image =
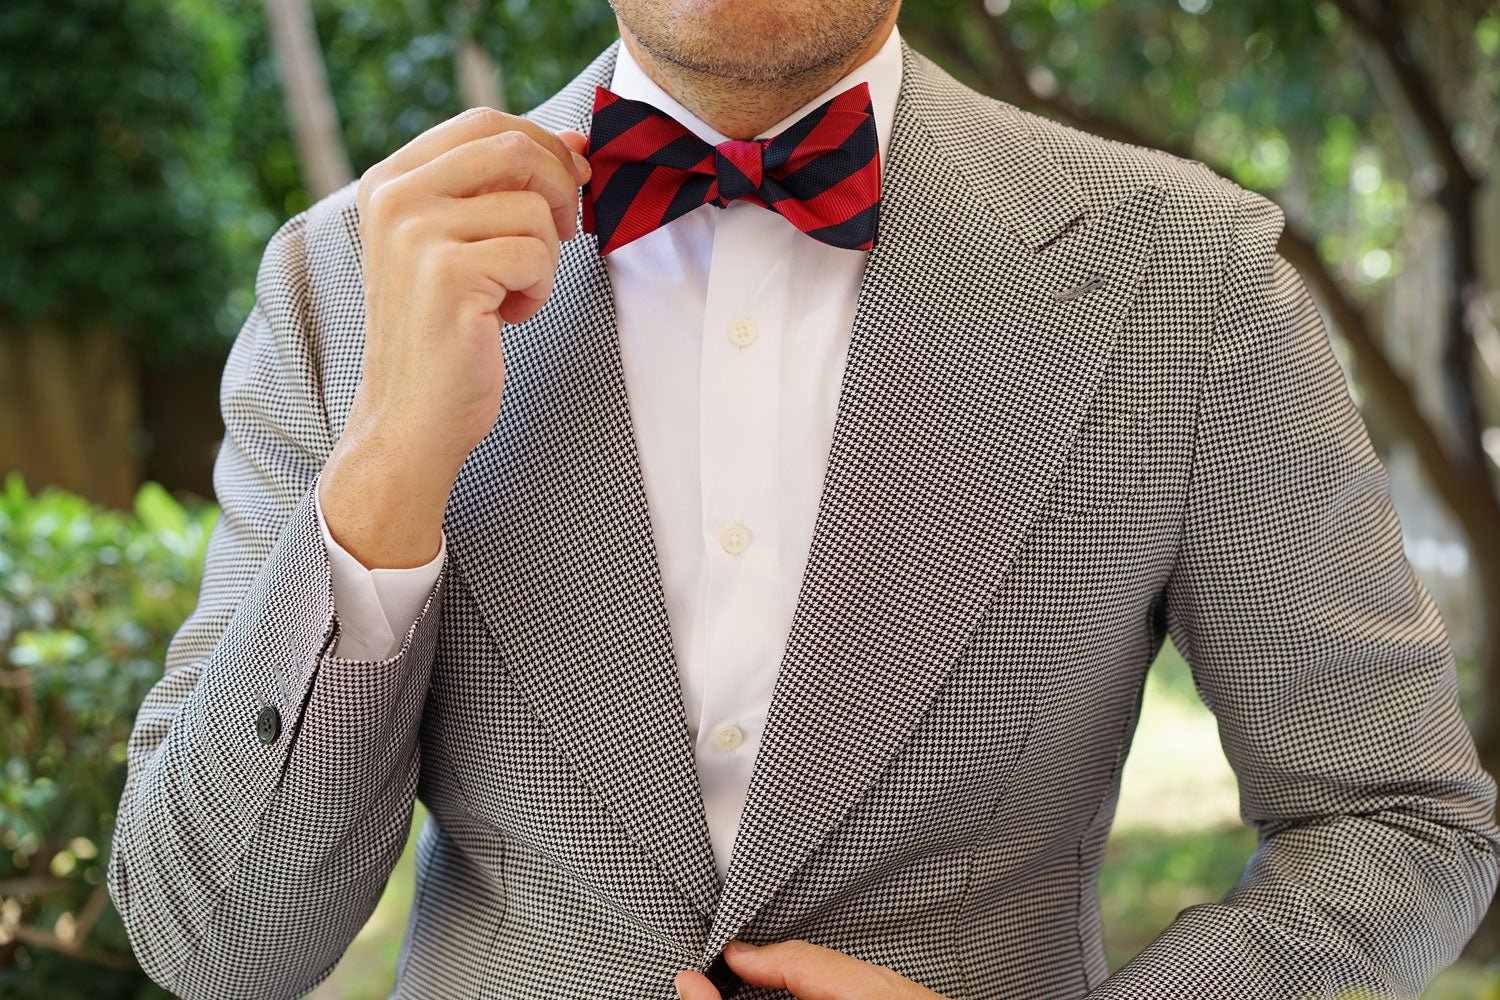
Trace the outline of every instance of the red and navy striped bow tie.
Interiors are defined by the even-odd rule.
[[[737,199],[772,209],[818,241],[846,249],[872,249],[877,227],[880,173],[877,133],[867,84],[860,84],[825,103],[772,139],[748,141],[731,140],[712,146],[651,105],[623,98],[597,87],[587,154],[593,173],[583,193],[583,229],[597,235],[603,256],[709,202],[722,208]]]

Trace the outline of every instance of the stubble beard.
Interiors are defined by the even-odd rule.
[[[611,6],[642,48],[655,59],[706,82],[713,81],[724,88],[747,85],[759,90],[773,84],[787,84],[825,74],[866,44],[888,14],[891,4],[886,0],[825,0],[810,16],[794,25],[767,24],[764,31],[754,32],[739,24],[733,32],[711,32],[698,26],[713,14],[689,18],[664,16],[636,9],[633,3],[611,0]]]

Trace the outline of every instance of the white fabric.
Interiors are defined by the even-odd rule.
[[[837,249],[810,239],[773,212],[744,202],[721,209],[707,204],[606,257],[615,302],[629,403],[665,594],[665,600],[717,867],[725,875],[809,550],[832,435],[840,383],[867,252]],[[324,526],[341,629],[337,655],[357,659],[385,659],[416,615],[441,567],[442,556],[418,569],[368,571],[338,546]],[[874,57],[764,134],[772,137],[830,98],[862,82],[870,89],[883,164],[903,71],[899,36],[895,30]],[[710,144],[726,139],[665,93],[620,46],[610,90],[656,106]]]
[[[321,507],[320,489],[315,492],[315,508],[318,522],[329,557],[334,603],[339,615],[340,629],[334,654],[346,658],[364,660],[384,660],[399,652],[400,641],[425,603],[446,557],[446,537],[441,538],[439,552],[425,565],[409,569],[367,568],[334,540],[327,526]]]

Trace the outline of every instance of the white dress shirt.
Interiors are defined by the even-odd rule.
[[[721,878],[725,875],[807,559],[831,442],[841,379],[867,252],[834,248],[810,239],[773,211],[736,201],[723,209],[706,204],[605,258],[615,302],[624,375],[688,723],[692,735],[715,859]],[[324,524],[340,631],[336,653],[351,659],[381,659],[393,655],[435,581],[447,547],[423,568],[368,570],[333,541]],[[894,31],[876,55],[762,136],[774,136],[825,101],[862,82],[869,84],[883,165],[903,70],[899,35]],[[653,83],[622,44],[610,87],[619,96],[652,104],[712,145],[726,140]]]

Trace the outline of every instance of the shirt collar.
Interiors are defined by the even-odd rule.
[[[882,168],[885,162],[902,76],[903,64],[899,31],[893,27],[889,37],[875,54],[821,94],[761,134],[761,138],[773,137],[831,98],[861,83],[868,84],[877,132]],[[666,93],[636,62],[625,45],[620,44],[609,90],[623,98],[645,102],[667,114],[705,142],[715,145],[728,140]]]

